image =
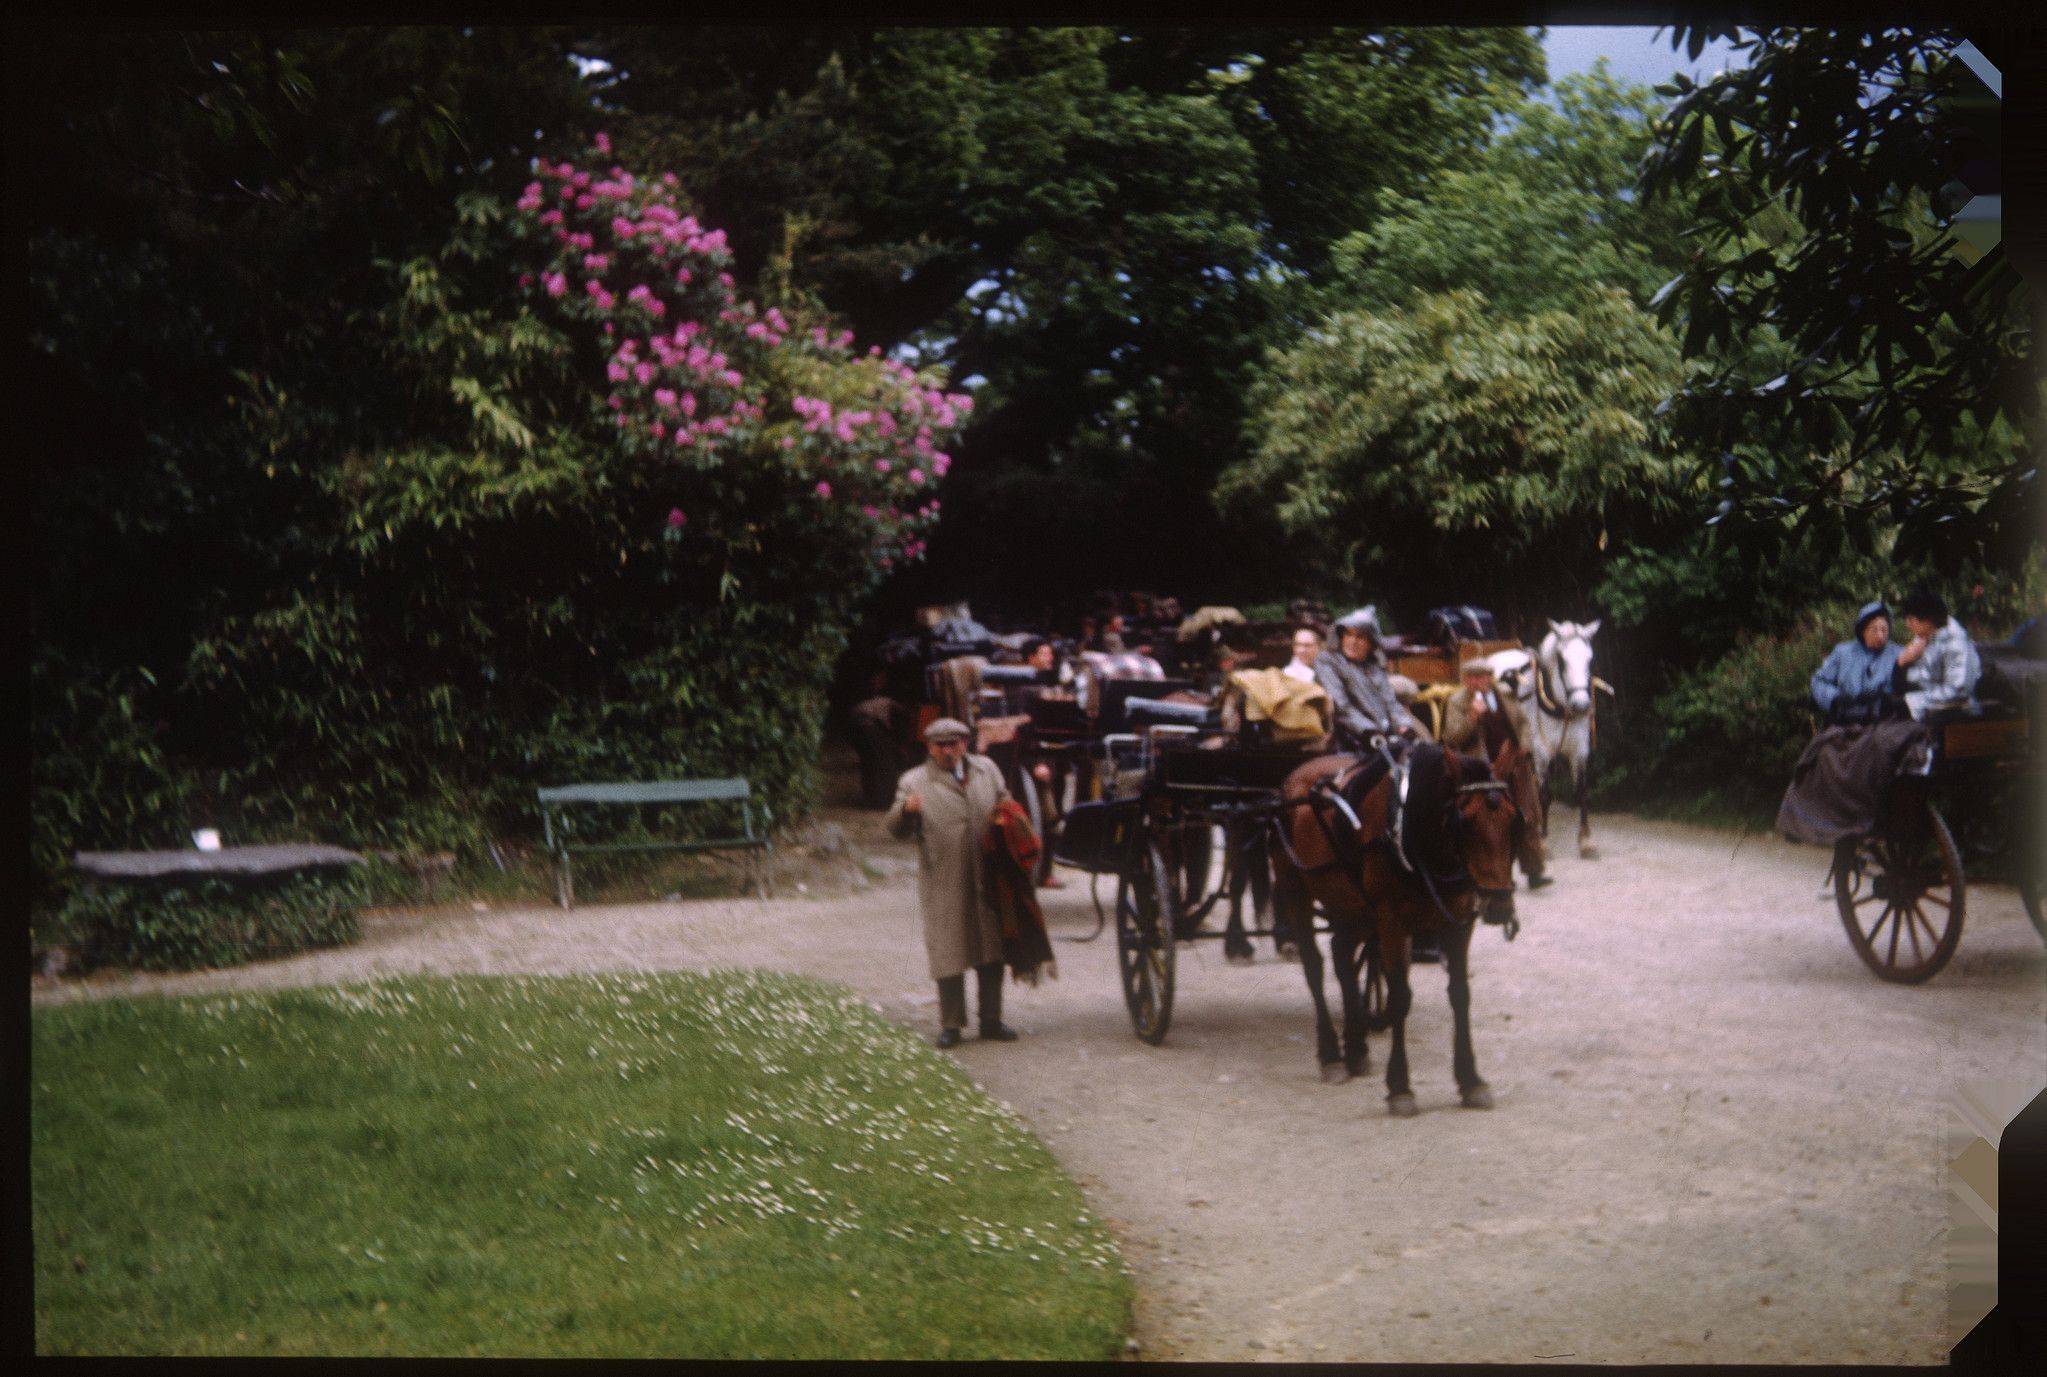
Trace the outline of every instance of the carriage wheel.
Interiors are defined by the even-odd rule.
[[[1836,849],[1835,894],[1839,914],[1857,954],[1880,979],[1900,983],[1921,983],[1937,973],[1949,962],[1959,941],[1965,916],[1966,886],[1959,854],[1945,822],[1931,804],[1921,804],[1921,815],[1883,835],[1844,840]]]
[[[1119,880],[1116,906],[1118,959],[1125,998],[1137,1037],[1153,1046],[1162,1043],[1169,1027],[1174,990],[1175,943],[1171,934],[1173,914],[1171,872],[1155,838],[1144,847],[1143,866],[1135,876],[1126,875]]]

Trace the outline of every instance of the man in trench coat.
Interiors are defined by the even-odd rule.
[[[1000,924],[982,875],[981,838],[997,805],[1009,796],[994,762],[968,752],[969,727],[955,718],[939,718],[923,732],[929,759],[901,774],[883,826],[899,840],[915,835],[919,843],[919,893],[924,938],[931,974],[938,984],[941,1028],[936,1044],[943,1049],[958,1045],[966,1021],[965,972],[970,966],[977,974],[980,1037],[989,1041],[1015,1041],[1019,1035],[1000,1020],[1004,966]]]

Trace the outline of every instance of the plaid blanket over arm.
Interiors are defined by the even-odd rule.
[[[1030,825],[1027,812],[1015,800],[1006,799],[997,805],[981,841],[989,895],[999,921],[1005,962],[1016,981],[1035,986],[1042,976],[1057,979],[1057,970],[1041,910],[1035,895],[1034,872],[1041,845]]]

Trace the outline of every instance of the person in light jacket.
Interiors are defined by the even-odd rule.
[[[886,830],[899,840],[916,836],[919,846],[919,899],[929,972],[938,985],[941,1029],[936,1042],[941,1049],[958,1046],[966,1021],[965,972],[971,967],[977,974],[980,1036],[985,1040],[1013,1042],[1019,1035],[1001,1021],[1004,959],[999,918],[983,876],[981,839],[998,804],[1010,797],[995,762],[968,752],[969,727],[954,718],[939,718],[923,732],[929,759],[899,776],[894,801],[883,819]]]
[[[1898,655],[1898,665],[1904,669],[1906,706],[1914,720],[1923,720],[1929,711],[1973,708],[1976,704],[1974,689],[1981,672],[1980,657],[1960,623],[1949,615],[1942,599],[1930,592],[1919,592],[1901,601],[1900,610],[1914,638]]]
[[[1811,699],[1830,724],[1875,722],[1884,715],[1900,653],[1890,638],[1890,615],[1881,599],[1866,603],[1858,610],[1853,637],[1837,644],[1811,678]]]

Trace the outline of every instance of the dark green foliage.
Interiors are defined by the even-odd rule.
[[[204,877],[143,883],[96,882],[74,894],[65,904],[48,936],[72,944],[77,967],[125,966],[151,970],[179,970],[226,966],[354,941],[358,933],[358,909],[393,892],[395,877],[380,866],[370,865],[341,872],[313,871],[263,882]]]
[[[1904,555],[1931,558],[1951,575],[1972,560],[2017,566],[2041,531],[2037,477],[2042,393],[2032,342],[2032,298],[2011,268],[1990,261],[1972,270],[1944,232],[1970,193],[1958,177],[1971,161],[1994,157],[1997,128],[1977,80],[1952,54],[1960,38],[1949,31],[1711,30],[1679,25],[1672,40],[1736,33],[1743,63],[1701,87],[1682,79],[1664,91],[1675,98],[1642,169],[1644,193],[1654,199],[1678,188],[1697,197],[1696,252],[1659,297],[1696,368],[1669,408],[1675,422],[1697,438],[1721,488],[1716,518],[1731,538],[1766,551],[1794,524],[1870,547],[1895,530]],[[1768,337],[1779,346],[1759,353],[1751,346]]]
[[[144,667],[109,676],[84,668],[58,651],[43,650],[30,662],[30,860],[37,873],[49,877],[65,869],[72,851],[188,845],[191,784],[170,763],[161,747],[159,725],[144,714],[139,699],[155,686],[153,676]]]
[[[610,60],[621,74],[604,95],[624,108],[613,129],[626,156],[677,170],[712,222],[729,226],[743,274],[759,273],[765,292],[827,300],[866,344],[912,340],[956,378],[984,377],[927,565],[898,578],[885,595],[895,603],[964,597],[1061,601],[1104,585],[1252,588],[1290,576],[1267,521],[1224,523],[1205,495],[1215,476],[1237,455],[1247,387],[1261,351],[1285,338],[1310,279],[1325,270],[1332,242],[1375,217],[1388,190],[1409,190],[1483,146],[1494,117],[1541,76],[1541,48],[1526,30],[1193,28],[687,29],[603,27],[578,35],[578,50]],[[1221,565],[1212,552],[1227,539],[1236,557]]]
[[[1853,619],[1853,607],[1830,607],[1800,619],[1788,632],[1740,635],[1729,653],[1680,675],[1617,734],[1602,720],[1600,775],[1605,793],[1660,804],[1662,809],[1715,818],[1739,817],[1752,826],[1768,826],[1811,731],[1810,677]]]
[[[40,132],[71,149],[31,236],[29,408],[33,427],[57,440],[34,453],[35,867],[44,907],[60,893],[70,850],[182,845],[194,826],[218,826],[230,843],[317,839],[360,847],[452,849],[474,860],[494,837],[533,834],[536,785],[608,778],[744,775],[782,820],[812,805],[824,690],[851,616],[876,579],[870,532],[831,515],[770,458],[771,435],[684,493],[667,461],[617,444],[602,404],[607,349],[596,324],[537,314],[517,278],[546,262],[515,235],[507,204],[529,172],[535,128],[574,115],[567,58],[545,31],[333,31],[270,39],[250,34],[113,35],[109,67],[126,78],[51,89]],[[796,392],[867,406],[880,366],[842,356],[760,374],[777,423]],[[684,499],[692,524],[666,525]]]

